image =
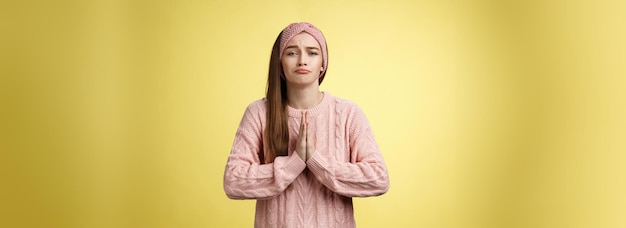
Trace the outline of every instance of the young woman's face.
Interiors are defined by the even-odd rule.
[[[303,86],[310,85],[318,82],[322,69],[323,60],[322,53],[319,43],[309,34],[304,32],[294,36],[286,45],[281,60],[284,74],[288,85],[297,86],[295,85]]]

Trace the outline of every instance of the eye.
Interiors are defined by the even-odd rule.
[[[297,53],[292,51],[285,53],[289,56],[293,56],[297,55]]]
[[[318,55],[318,52],[311,52],[308,54],[313,55]]]

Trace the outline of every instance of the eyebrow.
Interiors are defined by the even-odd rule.
[[[286,50],[287,49],[294,48],[298,48],[298,46],[294,45],[290,45],[292,46],[288,46],[284,49]],[[310,46],[312,47],[304,47],[307,49],[314,49],[319,50],[319,49],[318,47],[314,47]]]

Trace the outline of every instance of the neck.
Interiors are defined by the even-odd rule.
[[[288,89],[287,91],[288,105],[296,109],[310,109],[314,107],[320,103],[323,98],[323,93],[319,91],[319,87],[310,87],[302,89]]]

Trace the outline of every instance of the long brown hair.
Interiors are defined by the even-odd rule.
[[[280,44],[283,31],[278,36],[273,46],[270,60],[266,95],[267,109],[265,135],[263,140],[264,146],[264,151],[260,155],[261,162],[265,164],[272,163],[277,156],[284,156],[288,155],[289,132],[288,121],[287,98],[287,85],[285,79],[281,61]],[[320,85],[327,71],[327,65],[326,68],[322,73],[318,81]]]
[[[281,32],[274,43],[270,59],[266,96],[267,107],[266,124],[264,142],[264,153],[260,156],[263,163],[272,163],[276,156],[288,155],[289,132],[288,125],[287,100],[287,92],[286,81],[282,75],[283,73],[282,64],[280,58],[280,40],[282,33]]]

